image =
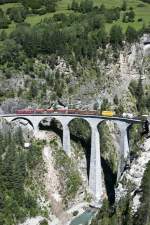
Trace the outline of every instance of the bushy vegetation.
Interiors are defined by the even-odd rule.
[[[8,28],[9,24],[10,24],[10,20],[9,19],[4,13],[2,9],[0,9],[0,29],[3,29]]]
[[[150,208],[149,204],[150,200],[150,162],[149,162],[143,178],[141,187],[142,189],[142,196],[140,200],[141,200],[140,210],[139,208],[138,212],[135,217],[134,221],[134,225],[142,225],[140,224],[149,225],[150,223]]]
[[[19,1],[17,0],[0,0],[0,4],[11,3],[15,3]]]
[[[27,58],[31,58],[36,57],[40,54],[45,55],[49,54],[50,55],[55,54],[55,56],[63,56],[74,67],[76,66],[78,61],[83,61],[83,59],[88,59],[90,60],[96,58],[98,46],[104,48],[109,42],[113,47],[116,52],[117,48],[121,47],[124,39],[123,31],[119,25],[113,25],[109,33],[108,34],[105,28],[105,19],[104,15],[100,15],[99,12],[95,11],[89,14],[77,14],[71,13],[68,17],[64,14],[57,15],[50,19],[46,19],[38,25],[31,27],[26,24],[22,24],[18,25],[14,31],[10,35],[7,39],[1,38],[2,42],[0,47],[1,53],[0,57],[2,65],[7,64],[8,67],[13,66],[19,69],[23,63],[27,63]],[[21,21],[23,21],[25,16],[25,12],[20,10],[16,8],[16,12],[10,8],[9,12],[9,16],[15,20],[20,20],[21,12],[24,14],[21,18]],[[126,33],[126,41],[132,42],[136,40],[137,36],[137,32],[133,29],[129,27]],[[13,57],[9,58],[12,53],[13,49]],[[14,46],[15,50],[9,46]]]
[[[107,201],[104,202],[103,206],[100,210],[100,211],[96,217],[92,222],[91,225],[142,225],[140,224],[149,225],[150,223],[150,217],[149,219],[150,211],[149,203],[150,197],[150,163],[149,163],[146,170],[143,178],[141,187],[142,189],[141,205],[139,210],[137,214],[133,216],[131,213],[131,207],[130,203],[131,199],[129,194],[124,199],[120,200],[118,204],[116,206],[110,207]]]
[[[90,141],[91,135],[91,130],[90,126],[87,121],[80,119],[75,119],[69,124],[70,132],[71,134],[77,137],[81,140],[84,140],[86,142]]]
[[[54,12],[56,7],[56,4],[58,0],[34,0],[30,1],[26,0],[21,0],[21,1],[25,8],[33,10],[31,12],[36,14],[40,14],[41,15],[46,13],[47,12]]]
[[[116,206],[110,207],[107,200],[106,201],[105,200],[103,205],[95,219],[92,221],[91,225],[133,225],[132,222],[132,218],[130,214],[130,206],[129,201],[130,199],[128,195],[127,197],[123,199],[119,202],[118,206]]]
[[[150,105],[149,103],[150,97],[149,93],[150,87],[149,85],[144,89],[142,82],[142,81],[141,77],[138,81],[138,82],[134,80],[130,82],[129,87],[129,89],[131,93],[134,97],[136,99],[136,103],[137,111],[138,111],[140,115],[145,112],[148,111],[150,111]]]
[[[118,155],[116,151],[115,146],[113,144],[112,137],[109,129],[109,125],[104,122],[105,123],[101,123],[99,127],[99,131],[101,139],[100,144],[101,149],[101,153],[105,160],[108,161],[109,161],[109,165],[111,169],[114,174],[117,173],[117,155]]]
[[[26,90],[21,89],[17,91],[17,97],[21,97],[30,100],[34,100],[40,103],[42,103],[49,89],[53,94],[49,97],[53,100],[60,98],[66,94],[72,95],[76,87],[71,85],[73,77],[78,77],[82,82],[95,76],[97,84],[102,87],[104,83],[105,75],[101,73],[96,64],[97,60],[105,60],[105,64],[108,65],[108,51],[106,47],[111,45],[113,49],[113,61],[117,60],[119,55],[119,50],[124,47],[124,41],[131,43],[137,40],[143,31],[143,30],[138,31],[133,28],[131,22],[127,28],[125,34],[120,23],[122,13],[126,13],[133,10],[128,7],[124,1],[121,7],[106,8],[103,4],[95,6],[95,2],[90,0],[86,1],[71,1],[68,7],[68,13],[63,12],[54,14],[40,21],[37,25],[33,26],[27,23],[28,17],[31,13],[39,13],[39,10],[48,10],[44,4],[49,4],[49,1],[35,1],[20,1],[15,5],[9,4],[8,6],[1,9],[0,17],[3,19],[0,21],[2,29],[0,33],[0,69],[2,72],[4,78],[8,79],[19,73],[29,75],[31,79],[35,78],[44,79],[46,80],[46,84],[43,83],[39,89],[36,79],[31,82],[26,81]],[[58,62],[58,58],[63,58],[67,65],[71,66],[72,74],[66,75],[57,71],[54,72],[50,69],[54,69]],[[5,95],[1,92],[1,101],[8,97],[14,97],[15,93],[11,90]],[[13,27],[12,32],[7,33],[5,29],[9,24]],[[120,113],[122,109],[120,105],[118,105],[118,112]],[[35,61],[38,59],[39,64],[35,65]],[[49,67],[49,72],[46,66],[47,64]],[[110,29],[106,28],[109,24]]]
[[[24,21],[26,19],[27,13],[27,9],[23,7],[16,7],[12,8],[8,8],[7,11],[7,15],[9,16],[10,20],[16,22],[16,23],[20,23]]]
[[[150,3],[150,0],[142,0],[143,2]]]
[[[59,171],[60,177],[60,182],[63,188],[62,190],[61,188],[64,203],[66,207],[68,205],[69,201],[75,197],[78,190],[81,184],[81,178],[79,173],[73,161],[68,157],[64,151],[58,147],[57,142],[53,141],[52,140],[51,145],[52,145],[54,150],[53,152],[53,156],[55,160],[55,168]]]
[[[37,196],[34,194],[34,190],[30,191],[28,185],[28,189],[26,189],[26,183],[30,181],[32,184],[32,179],[30,176],[42,158],[41,149],[41,144],[36,142],[32,142],[32,144],[28,150],[24,149],[24,141],[21,128],[18,128],[13,134],[9,131],[6,135],[0,131],[0,191],[0,225],[8,225],[17,224],[18,221],[22,221],[28,216],[34,216],[41,212],[36,200]]]
[[[143,141],[141,136],[142,130],[142,129],[141,125],[133,125],[129,130],[129,139],[130,155],[131,161],[138,156],[140,150],[139,145],[142,144],[142,140]]]
[[[48,223],[46,219],[45,219],[41,221],[40,224],[41,225],[48,225]]]

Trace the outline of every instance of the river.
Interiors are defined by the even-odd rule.
[[[88,225],[90,220],[91,220],[94,215],[96,211],[94,210],[88,210],[86,211],[77,217],[73,219],[71,223],[69,224],[72,225]]]

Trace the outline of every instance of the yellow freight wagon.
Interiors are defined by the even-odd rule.
[[[115,112],[111,111],[102,111],[101,115],[104,116],[106,116],[111,117],[115,115]]]

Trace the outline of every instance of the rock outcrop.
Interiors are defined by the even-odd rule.
[[[145,140],[143,146],[141,146],[141,151],[139,157],[136,159],[134,159],[131,165],[130,169],[126,170],[123,174],[121,178],[117,188],[116,189],[116,202],[117,202],[123,197],[125,197],[128,192],[129,192],[132,197],[132,213],[134,214],[138,209],[140,205],[141,190],[140,188],[142,179],[148,163],[150,160],[150,138]]]

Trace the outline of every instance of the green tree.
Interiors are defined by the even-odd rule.
[[[138,84],[136,80],[132,80],[129,85],[129,87],[128,87],[130,91],[133,96],[136,96],[137,86]]]
[[[48,225],[48,223],[46,219],[45,219],[41,221],[40,224],[41,225]]]
[[[27,8],[35,9],[39,9],[41,6],[43,2],[42,0],[34,0],[30,1],[26,0],[22,0],[22,4]]]
[[[77,1],[75,0],[73,0],[71,6],[71,10],[78,11],[79,10],[79,6]]]
[[[26,0],[22,0],[22,4],[25,5],[23,6],[29,9],[33,9],[32,10],[33,13],[37,13],[38,15],[38,13],[42,14],[42,11],[45,12],[45,8],[47,12],[54,12],[56,7],[57,0],[31,0],[33,1]]]
[[[84,13],[86,13],[92,11],[93,7],[93,1],[91,0],[82,0],[80,3],[80,11]]]
[[[27,15],[27,10],[23,7],[13,7],[15,8],[10,8],[7,10],[7,14],[8,14],[10,19],[16,21],[14,22],[20,23],[24,21]]]
[[[128,18],[128,22],[134,22],[135,14],[136,13],[132,10],[134,9],[130,10],[127,14]]]
[[[0,34],[0,41],[3,41],[7,38],[7,34],[5,30],[2,30]]]
[[[143,79],[139,78],[138,85],[137,86],[136,93],[137,105],[136,103],[138,111],[142,114],[142,113],[144,110],[144,100],[143,102],[144,98],[144,92],[143,87],[142,80]]]
[[[22,128],[20,127],[18,127],[15,133],[14,137],[15,139],[17,144],[22,146],[23,147],[24,140],[23,135]]]
[[[110,102],[109,104],[108,99],[104,98],[102,103],[101,106],[101,112],[104,111],[106,111],[110,109]]]
[[[6,64],[4,63],[9,62],[10,67],[11,66],[14,65],[15,67],[19,67],[23,62],[25,59],[25,54],[23,50],[22,51],[22,46],[16,43],[14,40],[10,39],[6,39],[0,47],[0,63],[2,64]]]
[[[4,29],[8,28],[8,27],[10,23],[9,19],[8,18],[4,13],[2,9],[0,9],[0,29]]]
[[[116,94],[114,97],[114,102],[117,106],[119,102],[118,97]]]
[[[127,4],[126,0],[123,0],[123,2],[121,8],[124,12],[125,11],[127,10]]]
[[[55,12],[56,8],[56,6],[57,0],[44,0],[43,3],[43,4],[46,8],[48,12]]]
[[[127,18],[126,13],[123,13],[122,22],[125,23],[127,22]]]
[[[137,32],[133,27],[129,26],[128,26],[125,34],[126,36],[126,40],[130,43],[131,43],[137,40]]]
[[[31,86],[30,84],[29,98],[29,99],[33,99],[33,98],[37,97],[38,91],[36,83],[36,81],[32,81]]]
[[[118,25],[114,25],[111,27],[110,34],[110,43],[112,44],[113,48],[114,48],[118,47],[122,45],[123,37],[122,28]]]
[[[150,223],[150,200],[149,202],[150,196],[150,161],[148,164],[145,172],[144,175],[142,182],[141,189],[142,187],[142,196],[140,200],[141,203],[140,208],[138,211],[138,213],[136,213],[136,217],[135,217],[133,225],[142,225],[140,224],[149,225]]]

